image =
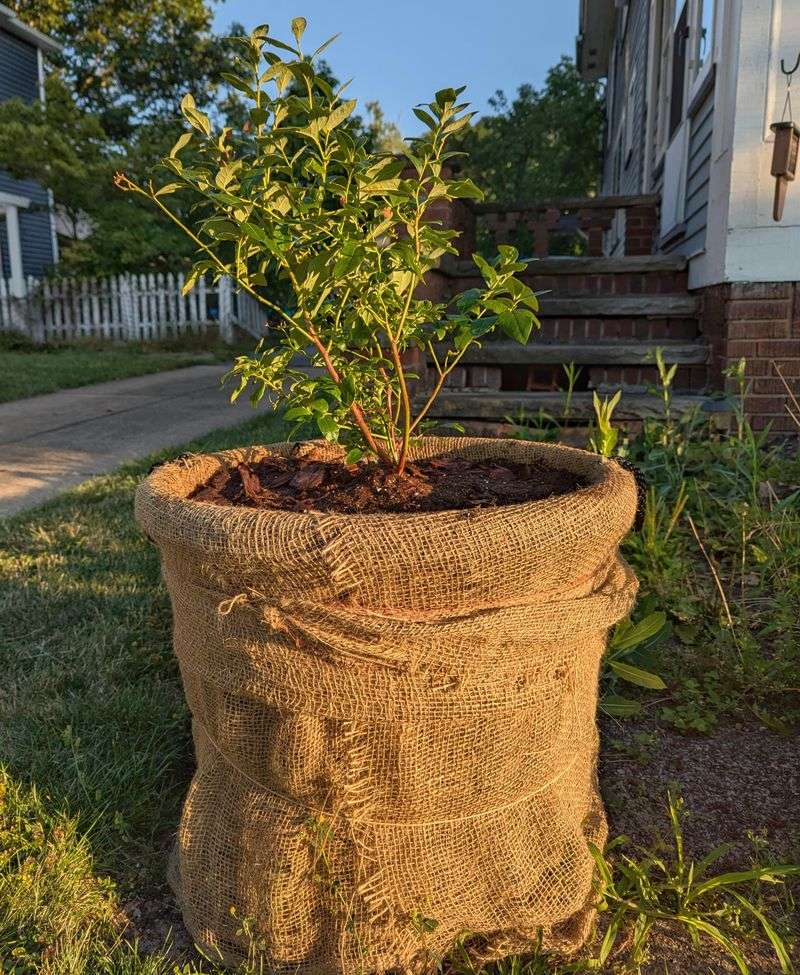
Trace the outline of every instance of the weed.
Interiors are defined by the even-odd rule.
[[[564,407],[562,412],[564,425],[568,424],[571,417],[573,394],[579,377],[582,370],[578,367],[576,367],[574,362],[562,365],[567,381],[567,389],[565,390]]]
[[[593,394],[593,406],[595,414],[594,427],[590,436],[590,449],[606,458],[613,456],[618,440],[618,430],[613,424],[613,414],[621,398],[622,391],[618,390],[611,398],[605,397],[602,401],[595,390]]]
[[[669,793],[668,804],[674,847],[672,857],[639,849],[639,860],[624,851],[629,844],[626,837],[619,837],[607,846],[605,853],[591,846],[600,881],[600,911],[608,912],[609,920],[596,956],[585,965],[588,970],[600,969],[611,957],[613,951],[625,932],[631,931],[629,962],[639,967],[646,959],[648,943],[655,926],[664,923],[677,924],[687,931],[695,948],[699,950],[701,938],[711,939],[734,961],[742,975],[749,975],[746,958],[734,940],[734,933],[743,933],[742,912],[753,919],[771,944],[783,974],[793,971],[785,940],[767,917],[763,903],[757,903],[760,884],[779,884],[784,878],[800,874],[800,866],[773,865],[723,873],[709,876],[710,868],[727,850],[719,847],[698,862],[685,858],[682,828],[683,801]],[[607,855],[612,852],[617,853],[612,862]]]
[[[622,681],[652,690],[662,690],[667,687],[661,677],[640,665],[643,657],[649,654],[669,636],[669,630],[664,612],[651,612],[637,622],[626,619],[616,625],[610,637],[604,661],[603,692],[600,703],[601,710],[612,716],[623,717],[638,713],[641,709],[640,703],[621,697],[617,692],[617,684]]]

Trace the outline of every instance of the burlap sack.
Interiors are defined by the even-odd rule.
[[[583,942],[591,921],[593,863],[586,840],[602,845],[607,831],[596,782],[598,669],[609,626],[629,612],[637,583],[616,549],[635,518],[636,492],[633,476],[614,463],[571,448],[510,441],[432,438],[423,441],[417,455],[444,453],[555,464],[583,474],[588,487],[561,498],[492,509],[406,515],[299,514],[214,506],[185,498],[221,464],[218,456],[199,456],[157,468],[137,490],[136,518],[160,549],[174,613],[174,641],[193,721],[197,768],[183,811],[172,878],[190,931],[197,941],[230,963],[260,949],[269,969],[323,975],[421,968],[463,933],[481,935],[490,957],[532,948],[541,932],[544,946],[569,953]]]

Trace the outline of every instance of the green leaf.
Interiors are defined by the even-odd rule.
[[[480,271],[487,284],[491,287],[497,282],[497,273],[481,255],[476,253],[472,255],[473,261]]]
[[[615,660],[608,661],[610,667],[619,677],[628,682],[636,685],[655,690],[662,690],[666,688],[664,681],[657,675],[621,661]]]
[[[602,711],[610,716],[617,717],[628,717],[633,716],[641,712],[643,706],[638,702],[629,700],[617,695],[608,694],[601,699],[599,706]]]
[[[417,118],[423,122],[429,129],[434,130],[437,128],[438,123],[429,113],[418,107],[414,107],[413,112]]]
[[[447,186],[450,196],[457,198],[470,198],[480,201],[484,199],[485,194],[478,186],[469,179],[448,182]]]
[[[498,316],[498,325],[509,337],[523,345],[527,343],[533,327],[534,316],[528,309],[517,309],[505,312]]]
[[[189,294],[194,287],[199,277],[199,274],[193,270],[187,276],[182,287],[181,293],[184,297]]]
[[[171,194],[179,190],[184,188],[183,184],[174,182],[166,184],[158,189],[154,194],[154,196],[158,197]]]
[[[396,178],[376,181],[368,184],[363,184],[360,188],[361,197],[366,197],[385,194],[397,190],[400,186],[400,180]]]
[[[346,465],[351,465],[357,463],[364,455],[364,451],[360,448],[353,448],[345,455],[344,461]]]
[[[299,45],[307,26],[307,19],[301,16],[299,16],[292,19],[291,24],[291,29],[296,41]]]
[[[498,321],[497,315],[489,315],[470,321],[469,328],[472,335],[477,338],[482,336],[494,329]]]
[[[756,881],[763,882],[779,882],[779,878],[800,875],[800,866],[788,865],[782,865],[773,867],[757,868],[741,871],[734,871],[719,875],[694,887],[688,900],[694,900],[707,893],[718,888]]]
[[[519,255],[517,248],[507,244],[499,244],[497,248],[503,264],[513,263],[517,262]]]
[[[301,52],[287,44],[272,37],[265,37],[265,42],[276,49],[288,52],[298,57],[301,57]]]
[[[621,651],[630,649],[650,639],[659,633],[666,626],[666,614],[662,612],[655,612],[650,614],[636,624],[624,628],[618,627],[610,642],[610,649]]]
[[[191,132],[186,132],[180,136],[172,148],[169,154],[170,158],[175,158],[179,152],[191,142],[193,135]]]
[[[746,961],[739,950],[728,937],[723,934],[717,927],[702,919],[678,914],[675,919],[682,923],[690,930],[694,928],[704,933],[722,946],[734,961],[742,975],[750,975]]]
[[[783,941],[778,934],[763,912],[736,891],[730,891],[734,898],[761,923],[762,928],[769,939],[772,945],[781,967],[781,972],[787,975],[794,971],[791,960]]]
[[[331,131],[347,119],[351,114],[358,102],[354,99],[344,102],[339,106],[323,121],[322,130],[327,133]]]
[[[192,126],[194,128],[207,136],[211,135],[211,126],[208,117],[203,113],[193,109],[185,109],[183,114]]]
[[[230,86],[245,94],[251,99],[255,99],[255,92],[249,83],[245,80],[236,75],[229,73],[222,73],[221,76]]]
[[[316,422],[320,431],[326,439],[332,442],[336,442],[340,429],[338,421],[334,417],[329,414],[325,414],[316,417]]]
[[[331,44],[341,36],[340,32],[338,32],[329,38],[311,54],[311,61],[316,60],[327,48]]]

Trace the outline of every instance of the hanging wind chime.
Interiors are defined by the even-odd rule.
[[[771,124],[770,128],[775,134],[771,172],[776,181],[773,209],[773,218],[776,222],[782,219],[788,183],[795,179],[800,141],[800,128],[793,122],[791,99],[791,85],[793,76],[800,66],[800,53],[793,68],[787,71],[784,60],[781,60],[781,72],[787,79],[786,94],[781,121]]]

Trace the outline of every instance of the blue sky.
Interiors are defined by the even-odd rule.
[[[280,40],[290,37],[289,23],[293,16],[304,15],[310,24],[303,46],[311,50],[337,31],[342,35],[325,54],[339,80],[354,79],[349,91],[360,103],[377,99],[387,115],[407,135],[416,133],[421,126],[411,112],[412,105],[429,100],[439,87],[468,85],[466,96],[479,111],[487,109],[487,100],[498,87],[510,94],[524,81],[540,85],[548,68],[565,53],[573,56],[579,0],[450,0],[261,0],[228,0],[216,9],[216,23],[219,30],[238,20],[249,28],[267,22]]]

